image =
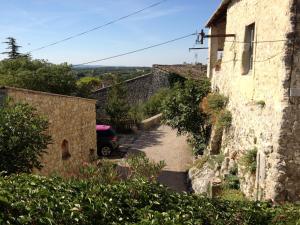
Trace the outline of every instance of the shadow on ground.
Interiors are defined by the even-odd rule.
[[[141,150],[145,148],[154,146],[158,145],[162,143],[160,140],[163,135],[165,135],[165,133],[164,132],[159,130],[156,127],[156,129],[149,131],[145,131],[142,133],[140,135],[135,141],[132,147],[133,150],[137,149],[141,149]]]
[[[158,182],[168,187],[172,190],[179,192],[188,192],[187,173],[185,172],[167,171],[162,171],[159,176],[158,178]]]

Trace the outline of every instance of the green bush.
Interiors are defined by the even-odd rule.
[[[143,111],[144,117],[146,117],[148,118],[156,115],[162,112],[162,104],[163,102],[167,97],[171,91],[172,90],[164,88],[162,89],[161,89],[155,94],[143,105]]]
[[[82,97],[90,97],[93,91],[96,91],[94,90],[100,87],[101,82],[100,78],[96,77],[84,77],[80,79],[76,82],[77,88],[77,96]]]
[[[107,114],[110,118],[110,124],[112,124],[117,130],[121,130],[126,129],[126,122],[129,118],[129,114],[130,108],[127,98],[127,91],[123,85],[124,84],[120,83],[116,80],[115,80],[113,85],[109,92],[108,97],[108,102],[105,108]]]
[[[246,198],[243,193],[239,190],[238,189],[224,188],[224,190],[223,188],[218,196],[220,199],[230,201],[246,201]]]
[[[189,134],[189,141],[195,149],[194,153],[202,154],[208,143],[210,135],[210,125],[209,121],[208,116],[199,109],[199,105],[202,100],[210,91],[210,84],[209,80],[195,81],[191,80],[187,80],[182,84],[178,84],[173,87],[172,91],[165,100],[162,105],[163,123],[177,130],[178,135]]]
[[[216,93],[212,93],[207,96],[207,109],[210,114],[215,114],[215,115],[220,113],[226,106],[228,102],[228,98],[220,94]]]
[[[161,185],[155,183],[137,180],[110,185],[97,185],[93,182],[76,180],[66,181],[59,178],[48,178],[32,175],[17,175],[9,177],[0,177],[0,224],[29,225],[42,225],[46,224],[61,225],[78,224],[82,225],[115,224],[144,224],[168,225],[179,224],[216,225],[269,225],[300,224],[300,207],[290,205],[273,207],[268,203],[211,199],[199,196],[172,192]]]
[[[164,161],[160,161],[159,163],[152,161],[148,158],[146,156],[144,153],[132,153],[127,156],[126,161],[127,164],[129,169],[129,174],[128,179],[142,178],[145,179],[149,180],[153,180],[157,179],[158,176],[161,171],[166,165]]]
[[[46,152],[47,146],[50,143],[51,139],[45,132],[48,127],[48,121],[43,117],[37,114],[35,109],[27,104],[19,103],[13,103],[11,101],[4,103],[4,107],[0,107],[0,172],[5,170],[8,174],[12,173],[31,172],[34,167],[38,169],[42,168],[39,158],[42,154]]]
[[[252,149],[247,151],[241,158],[240,161],[240,163],[244,168],[246,172],[251,172],[249,173],[255,174],[257,166],[257,153],[258,151],[256,147]]]
[[[230,127],[232,122],[232,115],[230,111],[226,110],[222,110],[218,115],[217,117],[216,128],[219,129],[225,129]]]
[[[225,176],[224,181],[223,187],[226,189],[237,190],[241,189],[240,188],[240,181],[237,175],[235,175],[229,174]]]

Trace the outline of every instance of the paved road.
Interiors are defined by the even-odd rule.
[[[186,141],[186,137],[182,136],[177,136],[176,131],[167,126],[162,125],[156,129],[150,131],[146,131],[141,134],[135,142],[131,145],[131,151],[141,151],[145,153],[149,158],[157,162],[161,160],[165,161],[167,166],[164,169],[160,175],[158,180],[163,184],[169,187],[174,190],[179,191],[187,191],[186,176],[186,172],[192,163],[192,153]]]

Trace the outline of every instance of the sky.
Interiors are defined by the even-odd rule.
[[[160,5],[104,28],[53,46],[32,53],[32,58],[43,59],[53,63],[61,63],[65,62],[75,65],[120,54],[153,45],[193,33],[204,28],[206,23],[219,4],[221,0],[167,0]],[[6,37],[11,36],[17,39],[17,43],[23,47],[19,50],[24,53],[46,45],[103,24],[158,2],[160,0],[8,0],[0,0],[1,4],[0,13],[1,17],[0,24],[0,53],[5,51],[6,45],[2,43]],[[126,56],[96,63],[93,65],[116,66],[151,66],[155,64],[168,64],[193,63],[198,62],[207,63],[207,51],[201,50],[189,52],[189,48],[195,45],[196,35],[186,39],[163,46]],[[0,55],[0,59],[5,59],[6,55]]]

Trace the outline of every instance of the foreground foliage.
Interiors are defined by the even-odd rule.
[[[93,182],[73,180],[69,181],[65,181],[59,178],[48,178],[31,175],[17,175],[9,177],[0,177],[0,224],[29,224],[27,225],[54,224],[64,225],[71,224],[80,224],[84,225],[93,224],[153,224],[157,225],[166,224],[172,225],[175,224],[220,225],[263,225],[300,224],[300,208],[295,206],[273,207],[266,203],[242,202],[236,201],[232,202],[214,199],[209,199],[199,196],[175,193],[170,191],[157,183],[146,182],[141,180],[136,180],[125,183],[121,182],[113,185],[100,185]]]
[[[42,168],[39,158],[43,152],[44,153],[51,139],[50,136],[45,133],[48,127],[48,121],[44,118],[36,113],[36,110],[27,104],[19,103],[6,102],[4,107],[0,107],[0,171],[5,171],[8,173],[31,172],[33,168]]]

